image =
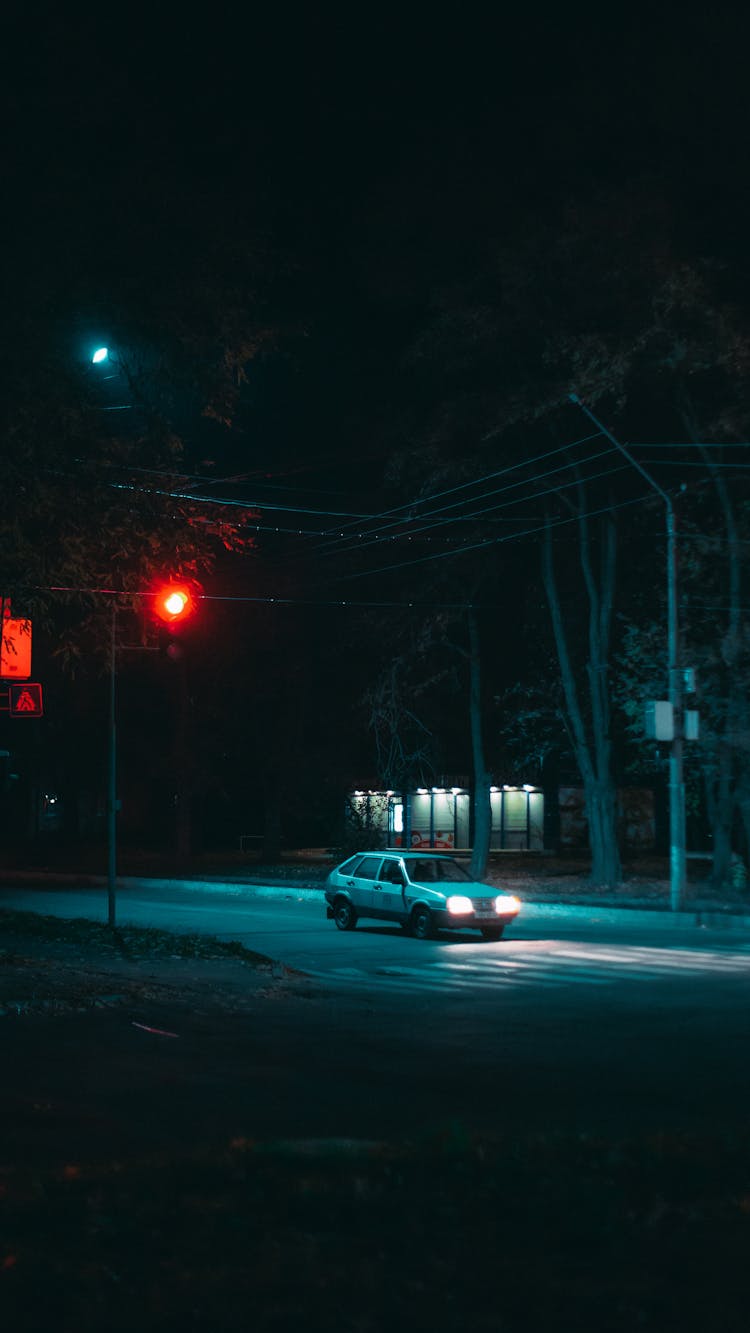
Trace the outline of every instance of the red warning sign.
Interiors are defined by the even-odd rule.
[[[39,682],[9,683],[9,711],[11,716],[20,717],[42,717],[43,711],[42,686]]]

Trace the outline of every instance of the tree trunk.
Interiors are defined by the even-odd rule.
[[[587,671],[591,709],[591,740],[587,734],[578,688],[569,650],[561,603],[555,576],[550,527],[546,527],[543,545],[543,580],[551,616],[565,700],[565,719],[584,787],[591,853],[591,881],[598,886],[614,889],[621,879],[621,865],[617,834],[616,790],[611,770],[611,744],[609,728],[608,654],[614,590],[616,545],[614,524],[609,520],[604,535],[599,583],[595,578],[591,561],[587,520],[579,519],[579,552],[589,603]]]
[[[742,852],[746,875],[750,862],[750,796],[743,790],[738,799],[737,804],[742,826],[742,830],[744,838],[744,845]]]
[[[490,775],[486,769],[483,744],[481,698],[481,669],[479,635],[476,613],[473,609],[468,612],[470,655],[470,723],[473,763],[474,836],[470,869],[473,879],[480,880],[486,875],[491,839],[491,816]]]
[[[615,792],[611,783],[600,784],[596,780],[586,792],[586,797],[591,855],[591,879],[594,884],[613,887],[619,883],[621,876],[621,866],[616,834],[617,814]]]
[[[725,701],[718,745],[716,775],[707,779],[708,806],[713,836],[712,885],[717,889],[731,882],[733,818],[739,787],[743,780],[744,757],[743,749],[750,703],[748,697],[746,673],[742,669],[742,568],[741,545],[733,499],[725,478],[716,466],[714,454],[702,444],[699,424],[685,381],[678,382],[678,403],[689,437],[697,447],[712,479],[726,529],[727,543],[727,588],[728,610],[727,632],[722,643],[722,656],[726,669]]]
[[[712,860],[711,885],[718,890],[731,882],[732,840],[732,829],[735,803],[732,780],[732,756],[730,748],[726,741],[722,741],[719,748],[717,773],[713,782],[709,806],[712,834]]]

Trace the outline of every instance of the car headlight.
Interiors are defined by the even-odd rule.
[[[447,898],[446,906],[449,913],[455,915],[465,915],[473,912],[473,903],[469,897],[461,895],[453,895]]]
[[[521,902],[514,895],[500,895],[495,900],[495,911],[499,914],[505,915],[514,914],[520,910]]]

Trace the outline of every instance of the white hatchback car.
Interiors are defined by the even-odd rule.
[[[522,904],[515,896],[496,892],[488,885],[473,880],[463,865],[452,857],[436,853],[411,851],[402,853],[363,852],[350,857],[328,875],[325,888],[328,915],[342,931],[352,930],[360,917],[397,922],[419,939],[429,938],[439,929],[478,929],[486,940],[500,940],[507,924],[517,916]]]

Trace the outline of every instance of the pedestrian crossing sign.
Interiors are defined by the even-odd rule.
[[[40,683],[25,682],[9,683],[9,712],[12,717],[41,717],[43,713],[42,687]]]

